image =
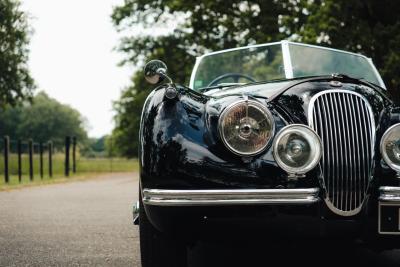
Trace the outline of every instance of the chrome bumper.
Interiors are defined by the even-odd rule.
[[[400,202],[400,187],[392,187],[384,186],[379,188],[380,194],[379,200],[383,202]]]
[[[143,202],[148,205],[163,206],[205,206],[228,205],[245,205],[268,204],[311,204],[319,201],[318,192],[319,194],[319,188],[310,188],[306,189],[235,189],[213,190],[175,190],[153,189],[143,189]]]

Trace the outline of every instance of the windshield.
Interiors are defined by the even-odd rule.
[[[289,44],[290,55],[292,64],[293,76],[294,78],[308,76],[329,75],[335,73],[345,74],[351,77],[359,79],[364,79],[375,84],[379,85],[379,81],[371,65],[365,57],[355,54],[311,46],[295,44]]]
[[[283,41],[278,43],[254,46],[247,47],[211,53],[199,58],[191,78],[191,88],[198,90],[202,88],[213,86],[243,83],[271,81],[271,80],[295,78],[311,76],[328,75],[335,73],[344,74],[354,78],[364,79],[378,85],[384,86],[374,67],[366,57],[360,55],[337,50],[314,46],[300,44]]]
[[[282,52],[280,44],[272,45],[258,47],[254,47],[212,54],[203,57],[198,66],[197,71],[195,74],[193,88],[195,89],[227,83],[245,83],[257,81],[261,81],[286,78],[285,77]]]

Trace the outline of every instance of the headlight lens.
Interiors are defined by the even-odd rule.
[[[252,100],[242,100],[231,105],[226,108],[221,115],[219,121],[219,127],[221,138],[228,149],[239,155],[248,156],[257,154],[263,151],[267,146],[273,134],[274,128],[274,120],[269,110],[259,102]]]
[[[310,128],[304,125],[295,124],[284,127],[275,138],[273,146],[275,159],[280,167],[289,173],[294,174],[303,174],[311,170],[318,164],[322,154],[322,145],[319,136]]]
[[[381,153],[384,160],[391,168],[397,171],[400,171],[400,124],[396,124],[392,126],[391,126],[384,134],[381,141],[380,148]]]

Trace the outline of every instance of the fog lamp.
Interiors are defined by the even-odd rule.
[[[291,174],[303,174],[313,169],[318,164],[322,154],[322,145],[319,136],[310,128],[304,125],[296,124],[285,126],[276,136],[273,145],[274,153],[274,157],[278,165],[287,172]]]
[[[380,145],[380,149],[382,156],[384,160],[388,165],[390,167],[398,172],[400,172],[400,123],[399,123],[392,126],[386,131],[382,137],[382,139]]]

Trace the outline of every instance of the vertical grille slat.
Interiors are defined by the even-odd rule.
[[[335,156],[335,160],[333,163],[334,166],[338,166],[341,159],[340,155],[339,144],[341,144],[341,140],[342,139],[338,138],[337,126],[338,126],[337,122],[339,118],[338,110],[337,107],[336,96],[333,94],[329,94],[330,99],[331,99],[330,103],[331,109],[336,112],[332,112],[333,130],[333,137],[337,138],[334,138],[334,144],[333,142],[334,149],[332,152]],[[338,178],[340,174],[340,170],[336,168],[335,173],[336,179],[337,177],[336,182],[334,180],[333,185],[332,192],[335,192],[335,188],[338,188]],[[335,203],[335,197],[334,199],[335,194],[331,194],[333,195],[332,202]]]
[[[360,133],[357,133],[358,145],[359,145],[358,152],[358,167],[357,171],[361,177],[361,181],[359,182],[357,190],[358,194],[358,198],[359,200],[363,199],[363,178],[365,174],[363,163],[364,159],[364,146],[363,139]],[[360,114],[360,101],[361,100],[356,97],[355,98],[355,107],[357,114]],[[361,120],[359,117],[359,122],[361,125]]]
[[[354,103],[356,102],[356,98],[354,95],[350,95],[350,106],[353,129],[353,133],[352,138],[354,150],[353,159],[354,163],[353,174],[354,180],[351,185],[353,189],[352,191],[353,195],[353,202],[352,200],[353,205],[352,209],[356,208],[359,200],[358,195],[357,181],[356,177],[359,172],[359,151],[360,145],[358,141],[358,131],[356,123],[357,123],[356,112],[355,106]]]
[[[317,94],[310,100],[309,113],[310,127],[314,129],[320,137],[323,145],[324,150],[322,158],[320,163],[326,192],[326,202],[329,208],[334,212],[340,215],[349,216],[357,214],[361,209],[366,197],[373,166],[373,148],[375,140],[374,130],[375,126],[372,110],[367,100],[357,93],[341,90],[328,90]]]
[[[336,122],[338,126],[337,133],[335,140],[339,139],[338,151],[338,155],[340,159],[341,160],[337,162],[338,169],[341,171],[338,171],[337,184],[336,191],[333,192],[331,193],[335,195],[335,193],[333,193],[340,190],[340,181],[342,176],[343,178],[343,155],[343,146],[341,134],[340,121],[339,123],[340,119],[338,105],[339,99],[337,94],[332,94],[334,97],[335,103],[334,101],[336,112],[337,110]],[[339,201],[337,199],[336,204],[336,206],[339,205]],[[339,148],[340,150],[340,155],[339,152]],[[333,202],[334,204],[335,206],[335,202]]]
[[[344,201],[344,210],[348,210],[347,206],[348,202],[348,186],[350,178],[349,170],[351,166],[350,161],[350,152],[351,154],[349,142],[350,137],[349,132],[349,124],[347,110],[346,97],[347,95],[342,94],[343,111],[344,115],[344,136],[346,151],[344,156],[346,157],[345,174],[344,185],[343,187],[345,192]]]
[[[330,154],[326,154],[325,153],[324,158],[326,158],[324,169],[326,170],[326,182],[328,188],[331,182],[330,163],[329,165],[330,159]],[[325,142],[323,143],[326,148],[329,149],[329,129],[327,120],[321,120],[321,123],[323,123],[325,127],[323,127],[324,131],[324,138]],[[326,111],[324,98],[321,102],[322,106],[323,114],[324,117],[327,117],[327,113]]]
[[[345,128],[346,130],[345,121],[345,117],[343,113],[342,96],[341,94],[338,94],[338,100],[340,112],[340,118],[339,122],[341,127],[339,133],[343,142],[342,143],[342,164],[338,166],[341,170],[341,174],[340,187],[338,187],[339,196],[340,200],[340,203],[338,203],[338,206],[343,207],[344,198],[345,192],[345,184],[344,177],[346,177],[347,161],[347,144],[346,133]]]

